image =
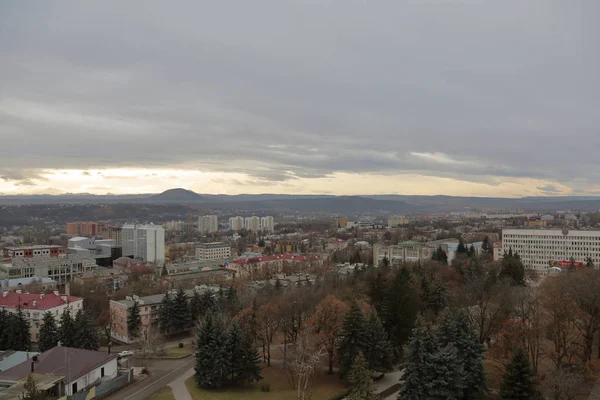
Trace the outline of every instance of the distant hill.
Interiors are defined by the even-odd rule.
[[[204,199],[201,195],[189,190],[181,188],[176,188],[167,190],[157,195],[151,196],[146,199],[147,202],[156,203],[177,203],[181,204],[198,203],[203,201]]]

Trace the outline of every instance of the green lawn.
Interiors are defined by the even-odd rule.
[[[176,400],[174,396],[170,387],[169,386],[165,386],[158,391],[154,393],[150,398],[149,396],[149,400]]]
[[[165,358],[177,358],[193,353],[194,351],[191,344],[187,343],[185,343],[183,348],[179,348],[179,346],[175,346],[166,348],[162,351],[164,352],[158,355]]]
[[[273,366],[268,368],[264,368],[261,373],[264,379],[257,384],[243,388],[232,388],[224,390],[206,390],[198,388],[193,376],[186,381],[186,385],[191,395],[194,400],[240,400],[245,399],[249,400],[258,399],[275,400],[273,399],[290,400],[297,400],[297,395],[296,390],[292,389],[286,372],[278,367]],[[346,389],[343,383],[336,375],[330,376],[325,373],[316,373],[309,383],[309,388],[308,392],[312,393],[311,400],[328,400],[332,397],[341,393]],[[266,384],[270,385],[270,392],[262,392],[261,387]]]

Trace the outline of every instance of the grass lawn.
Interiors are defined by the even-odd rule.
[[[206,390],[198,388],[193,377],[189,378],[185,383],[191,395],[194,400],[238,400],[245,399],[249,400],[258,399],[272,399],[293,400],[297,399],[297,395],[296,390],[292,389],[288,379],[287,372],[273,365],[272,367],[264,368],[261,373],[264,379],[257,384],[241,388],[232,388],[224,390]],[[318,372],[310,379],[308,392],[312,394],[311,400],[327,400],[334,396],[343,392],[346,388],[341,380],[335,375],[330,376],[325,373]],[[260,387],[266,384],[270,385],[270,392],[262,392]]]
[[[149,400],[176,400],[174,396],[170,387],[166,386],[154,393],[150,398],[149,396]]]
[[[183,348],[179,348],[179,346],[175,346],[166,348],[163,351],[163,353],[157,355],[167,358],[178,358],[183,356],[194,352],[194,349],[193,349],[191,344],[187,343],[185,343]]]

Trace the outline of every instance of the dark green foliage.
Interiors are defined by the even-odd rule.
[[[171,311],[170,316],[171,321],[170,325],[173,331],[177,333],[181,333],[190,326],[191,318],[190,308],[189,308],[185,291],[180,287],[177,291],[173,299]]]
[[[371,376],[371,372],[368,367],[368,363],[361,352],[355,359],[354,361],[348,377],[348,381],[350,385],[350,389],[346,399],[349,400],[375,400],[377,397],[374,392],[373,385],[373,381]]]
[[[22,309],[19,304],[16,312],[10,320],[10,329],[12,330],[10,347],[12,350],[23,351],[29,351],[31,347],[31,340],[30,327],[29,322],[24,313]]]
[[[380,263],[380,267],[387,268],[390,266],[390,263],[388,258],[386,257],[384,257]]]
[[[228,335],[220,316],[216,314],[210,313],[203,318],[198,327],[195,374],[195,379],[198,386],[209,388],[221,388],[226,384],[229,372],[229,358],[227,352]]]
[[[164,264],[161,271],[161,276],[168,276],[168,270],[166,264]]]
[[[473,244],[470,244],[472,245],[468,248],[467,255],[468,257],[472,257],[476,255],[476,251]]]
[[[508,365],[506,369],[500,391],[500,397],[504,400],[539,399],[540,395],[537,389],[537,383],[535,375],[532,370],[529,361],[528,356],[524,350],[520,348],[515,353],[511,361]]]
[[[432,260],[442,262],[445,266],[448,262],[448,258],[446,253],[441,247],[440,245],[432,255]]]
[[[594,268],[595,266],[592,258],[591,257],[587,257],[586,260],[586,267],[590,268]]]
[[[372,313],[367,324],[367,346],[363,351],[365,357],[367,361],[369,369],[378,372],[386,372],[391,370],[394,357],[393,356],[393,350],[388,340],[388,336],[381,321],[374,312]]]
[[[134,339],[138,337],[140,332],[141,325],[140,308],[138,302],[134,300],[133,305],[129,312],[127,316],[127,325],[129,337]]]
[[[263,378],[260,375],[260,355],[254,346],[250,337],[246,335],[238,324],[234,322],[229,330],[226,345],[226,349],[229,360],[229,364],[230,370],[229,374],[231,383],[236,384],[244,382],[252,383],[254,381],[258,381]]]
[[[202,299],[198,291],[194,290],[194,293],[192,298],[190,302],[190,313],[192,326],[193,326],[197,323],[199,319],[203,314],[202,303]]]
[[[276,278],[274,286],[274,290],[278,292],[280,292],[282,289],[282,284],[279,278]]]
[[[525,273],[524,266],[522,262],[518,253],[513,254],[512,249],[509,249],[509,252],[504,254],[503,258],[502,258],[500,275],[501,277],[510,279],[511,283],[514,285],[525,285]]]
[[[468,251],[468,250],[464,243],[462,238],[460,238],[459,241],[459,243],[456,251],[457,255],[467,255]]]
[[[12,328],[11,330],[12,315],[7,312],[4,308],[0,308],[0,350],[5,350],[9,349],[12,341]]]
[[[398,273],[388,289],[385,304],[385,312],[382,319],[389,336],[390,341],[394,347],[397,354],[402,355],[404,345],[409,339],[419,308],[419,301],[418,296],[412,284],[410,272],[406,268],[402,268]]]
[[[489,240],[488,236],[486,236],[483,241],[481,249],[484,256],[489,256],[493,255],[493,247]]]
[[[65,309],[62,314],[61,319],[59,331],[59,335],[60,341],[62,346],[67,347],[75,347],[75,327],[74,322],[69,310]]]
[[[355,302],[346,314],[343,321],[338,343],[338,353],[340,364],[340,376],[346,377],[350,370],[355,359],[362,351],[368,347],[369,343],[368,333],[366,321],[362,312]]]
[[[386,280],[382,272],[378,272],[370,286],[370,292],[371,302],[377,312],[380,316],[384,315],[384,311],[386,296],[388,285]]]
[[[228,312],[232,316],[236,314],[236,313],[240,311],[239,300],[237,296],[237,292],[234,287],[230,286],[228,289],[224,299],[224,305],[223,309]]]
[[[75,340],[74,347],[89,350],[98,350],[99,346],[99,342],[98,333],[89,314],[85,309],[81,308],[76,314],[74,322],[75,336]]]
[[[158,320],[160,332],[164,335],[168,336],[172,331],[172,320],[171,316],[173,311],[174,306],[174,302],[169,291],[168,290],[162,300],[158,315]]]
[[[44,352],[56,346],[57,346],[59,339],[60,341],[59,331],[54,316],[49,312],[45,312],[40,328],[39,333],[38,347],[40,352]]]
[[[425,281],[422,286],[423,290],[423,297],[425,305],[436,315],[443,311],[446,307],[448,302],[447,297],[447,290],[445,286],[442,282],[436,281],[432,283]]]

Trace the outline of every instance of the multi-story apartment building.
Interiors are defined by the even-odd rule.
[[[26,278],[35,276],[40,277],[48,277],[53,279],[60,285],[67,283],[76,276],[82,273],[97,269],[96,261],[90,257],[84,257],[73,254],[69,254],[64,257],[30,258],[14,258],[11,263],[4,263],[0,264],[0,279],[7,279]]]
[[[44,257],[58,257],[66,255],[66,250],[64,246],[54,245],[34,245],[32,246],[17,246],[5,247],[3,250],[3,256],[6,258],[21,258]]]
[[[551,267],[557,265],[562,261],[572,260],[583,263],[590,258],[595,265],[600,265],[600,231],[568,230],[550,229],[546,230],[520,229],[504,229],[502,233],[502,247],[503,251],[511,250],[518,253],[525,267],[533,269],[542,274],[546,274]]]
[[[228,243],[220,242],[214,242],[210,243],[201,243],[197,244],[196,249],[196,257],[201,260],[220,259],[227,259],[231,257],[231,247]]]
[[[406,262],[415,262],[430,259],[437,247],[432,247],[424,243],[412,241],[407,241],[396,245],[389,245],[375,244],[373,247],[373,265],[376,267],[380,266],[383,260],[387,259],[390,266],[395,265],[400,265]]]
[[[66,226],[67,233],[72,235],[81,236],[93,237],[99,234],[99,228],[97,222],[69,222]]]
[[[58,323],[64,311],[68,307],[73,317],[77,311],[83,307],[83,299],[79,297],[64,295],[55,290],[52,294],[37,294],[21,293],[20,289],[15,292],[3,291],[0,300],[0,307],[11,313],[15,313],[20,305],[20,307],[29,321],[32,342],[37,342],[39,338],[39,328],[45,313],[50,312],[55,318]]]
[[[396,227],[400,225],[404,225],[408,224],[408,220],[405,216],[399,215],[392,215],[394,216],[389,216],[387,221],[388,225],[388,228],[391,228]]]
[[[256,216],[252,216],[250,217],[246,217],[244,220],[244,228],[249,231],[258,232],[260,229],[260,218]]]
[[[243,229],[244,229],[244,218],[240,216],[235,216],[237,217],[233,217],[229,218],[229,229],[235,231],[239,231]]]
[[[207,215],[203,216],[198,216],[198,231],[203,234],[207,234],[214,233],[218,231],[218,219],[217,215]]]
[[[274,230],[274,220],[272,216],[266,216],[260,218],[260,230],[266,232],[273,232]]]
[[[106,226],[101,229],[100,232],[102,239],[110,239],[115,241],[116,248],[117,247],[121,247],[123,246],[122,237],[122,228],[120,227],[110,226]]]
[[[122,227],[123,243],[123,256],[131,256],[159,265],[163,263],[165,259],[165,250],[164,229],[160,226],[151,224],[147,225],[130,224],[126,224]]]

